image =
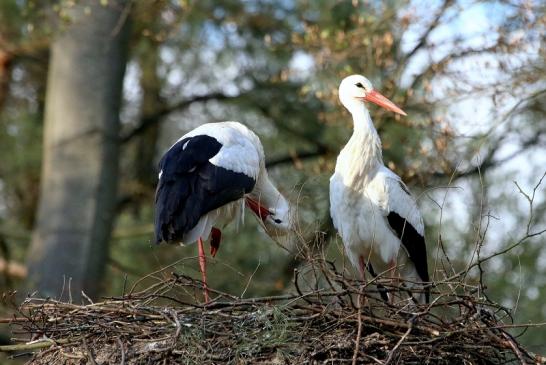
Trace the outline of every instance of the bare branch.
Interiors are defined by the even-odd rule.
[[[442,17],[445,13],[448,8],[453,4],[453,0],[445,0],[436,14],[433,20],[429,26],[420,38],[418,42],[414,48],[403,57],[406,61],[409,59],[419,50],[425,45],[431,32],[438,26]]]
[[[125,143],[144,132],[154,125],[160,123],[163,119],[165,117],[174,112],[182,111],[188,108],[191,104],[199,102],[204,102],[212,100],[220,101],[223,100],[232,100],[245,95],[243,94],[232,96],[217,92],[209,94],[203,95],[193,97],[168,106],[151,115],[145,116],[142,118],[138,126],[124,135],[120,137],[121,143]]]
[[[409,89],[415,89],[424,79],[433,75],[438,72],[438,70],[445,68],[452,61],[473,55],[478,55],[493,52],[496,50],[498,45],[493,45],[493,46],[481,48],[473,48],[465,49],[453,54],[449,54],[444,57],[437,62],[433,63],[430,65],[418,75],[414,79]]]
[[[311,151],[307,150],[299,150],[289,154],[289,155],[279,157],[270,159],[266,163],[266,167],[269,168],[276,166],[295,162],[299,160],[313,159],[314,158],[326,155],[330,152],[325,146],[319,145],[316,149]]]

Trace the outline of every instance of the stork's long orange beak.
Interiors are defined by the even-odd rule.
[[[370,91],[363,99],[363,100],[371,102],[383,108],[405,116],[407,115],[406,113],[391,101],[380,93],[374,90]]]
[[[246,197],[245,201],[247,206],[265,223],[265,220],[271,213],[268,209],[263,206],[257,201],[249,197]]]

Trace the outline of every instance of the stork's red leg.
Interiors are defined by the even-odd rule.
[[[366,283],[366,268],[367,266],[362,255],[360,255],[359,258],[359,266],[360,268],[361,278],[364,284],[365,287]]]
[[[389,263],[389,269],[390,273],[389,275],[393,277],[392,284],[396,289],[399,285],[399,279],[397,267],[397,261],[396,259],[392,259]],[[394,295],[392,292],[389,296],[389,302],[391,305],[394,304]]]
[[[211,256],[214,257],[217,253],[218,252],[221,240],[221,234],[222,236],[221,230],[215,227],[213,227],[211,231],[210,250]]]
[[[361,273],[361,275],[363,283],[363,288],[365,288],[367,284],[366,275],[366,264],[363,256],[361,254],[359,257],[359,265]],[[360,308],[361,302],[361,296],[362,292],[360,293],[358,297],[358,308]],[[364,305],[367,305],[368,301],[367,296],[364,296]]]
[[[205,301],[207,304],[210,300],[209,299],[209,294],[207,285],[206,270],[206,260],[204,248],[202,238],[201,240],[201,236],[198,240],[199,262],[200,269],[202,277],[202,280],[204,288],[204,295]]]

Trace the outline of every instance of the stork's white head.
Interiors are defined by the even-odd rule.
[[[289,202],[285,199],[283,195],[278,192],[271,184],[269,187],[269,195],[261,195],[252,194],[246,197],[246,204],[254,213],[265,230],[270,236],[275,237],[282,236],[294,229],[294,217]]]
[[[266,216],[263,221],[265,228],[269,235],[275,237],[284,235],[288,233],[294,229],[293,215],[289,204],[287,200],[280,194],[274,207],[269,208],[270,215]]]
[[[364,102],[367,101],[374,103],[386,109],[402,115],[406,115],[406,113],[392,102],[374,89],[370,81],[365,77],[361,75],[352,75],[343,79],[339,87],[339,97],[342,104],[352,113],[360,109]]]

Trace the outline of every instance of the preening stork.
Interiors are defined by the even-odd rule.
[[[407,114],[385,97],[375,90],[369,80],[360,75],[353,75],[343,79],[339,87],[339,99],[352,115],[354,126],[353,134],[338,156],[334,174],[330,180],[330,210],[334,225],[342,238],[348,258],[365,279],[367,269],[372,274],[390,271],[390,276],[394,276],[395,269],[411,288],[421,289],[417,299],[420,303],[429,302],[430,295],[428,285],[423,292],[421,283],[428,282],[429,278],[423,220],[415,200],[402,180],[383,164],[381,142],[364,101],[374,103],[388,110],[403,115]]]
[[[236,122],[205,123],[183,136],[165,153],[160,162],[159,182],[157,187],[155,201],[155,227],[156,243],[164,242],[186,244],[198,242],[200,268],[205,289],[205,302],[209,301],[206,279],[206,262],[203,243],[211,235],[211,255],[215,256],[220,244],[222,228],[236,217],[242,217],[244,205],[248,206],[259,219],[267,233],[272,236],[281,235],[291,229],[292,223],[289,203],[270,181],[265,166],[263,147],[257,135],[241,123]]]

